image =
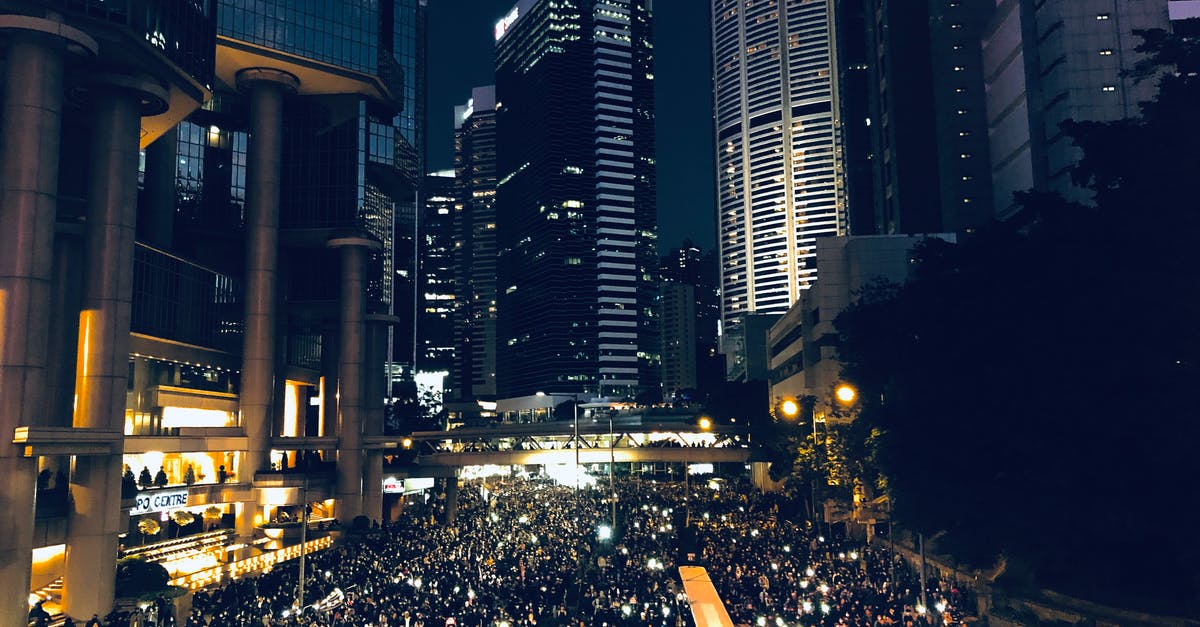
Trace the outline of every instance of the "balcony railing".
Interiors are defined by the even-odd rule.
[[[185,343],[232,352],[240,351],[242,307],[240,287],[235,279],[139,243],[136,247],[134,259],[134,287],[131,331]]]

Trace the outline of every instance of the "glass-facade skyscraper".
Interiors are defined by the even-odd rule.
[[[721,259],[722,319],[726,332],[747,314],[782,314],[817,277],[815,238],[843,234],[847,231],[842,147],[836,98],[837,62],[833,42],[834,0],[784,0],[776,1],[711,0],[716,126],[718,237]]]
[[[653,65],[649,0],[594,0],[574,3],[522,0],[496,26],[497,168],[498,302],[498,392],[502,397],[554,392],[603,395],[631,395],[658,388],[658,334],[653,276],[656,262]]]
[[[139,3],[92,0],[11,1],[2,3],[0,130],[1,194],[0,291],[10,296],[0,308],[0,425],[25,440],[0,446],[0,472],[10,506],[0,513],[0,580],[10,585],[0,596],[0,615],[25,616],[31,592],[80,621],[112,608],[117,556],[139,555],[201,572],[200,547],[185,536],[200,531],[170,514],[185,512],[223,529],[219,542],[261,555],[251,539],[264,525],[302,515],[383,518],[381,434],[388,332],[393,324],[396,207],[417,196],[422,169],[421,0],[165,0]],[[143,547],[169,534],[182,540],[169,554]],[[162,521],[161,533],[140,533],[139,522]],[[138,485],[139,470],[156,478]]]
[[[496,103],[495,86],[474,87],[470,100],[455,110],[455,173],[457,201],[454,214],[455,301],[454,354],[455,363],[452,373],[457,399],[492,399],[496,397],[497,239],[497,223],[495,209],[496,182]]]

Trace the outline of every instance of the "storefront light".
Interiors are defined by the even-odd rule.
[[[162,415],[162,426],[166,428],[193,427],[199,428],[212,427],[224,427],[233,426],[232,414],[227,411],[206,409],[175,407],[164,407]]]

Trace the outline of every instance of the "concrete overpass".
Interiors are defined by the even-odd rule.
[[[416,456],[416,465],[441,475],[446,469],[477,465],[547,465],[576,463],[585,464],[657,462],[674,463],[745,463],[750,457],[746,427],[738,425],[712,425],[704,428],[694,421],[647,421],[644,416],[618,415],[610,422],[608,416],[581,418],[576,426],[572,420],[539,423],[507,424],[412,433],[410,445]]]
[[[745,447],[681,447],[675,448],[644,446],[640,447],[616,447],[612,449],[604,448],[580,448],[578,460],[582,465],[633,462],[702,463],[740,462],[744,463],[749,460],[750,450]],[[538,465],[573,464],[576,460],[575,449],[559,449],[555,450],[525,450],[446,452],[420,455],[417,460],[420,467],[458,467],[478,465]]]

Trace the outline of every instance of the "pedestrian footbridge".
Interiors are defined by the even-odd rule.
[[[611,421],[606,417],[598,419],[521,424],[505,424],[483,427],[413,433],[409,445],[416,455],[415,461],[419,466],[432,469],[490,465],[529,465],[633,463],[745,463],[750,458],[746,428],[732,425],[702,426],[689,422],[643,422],[637,419],[619,419]]]

